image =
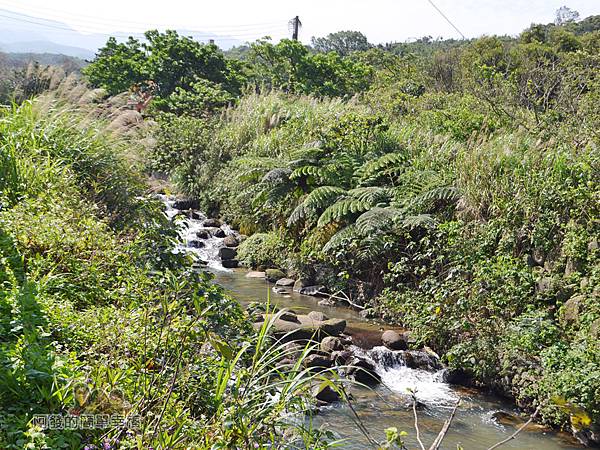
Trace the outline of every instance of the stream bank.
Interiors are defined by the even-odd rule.
[[[455,402],[460,398],[461,406],[444,443],[450,448],[460,445],[465,449],[487,448],[509,436],[522,421],[514,407],[498,398],[472,389],[468,389],[445,382],[444,369],[440,367],[409,367],[401,356],[402,350],[394,351],[382,346],[381,336],[384,329],[390,329],[385,324],[363,318],[355,311],[348,308],[324,304],[320,298],[301,294],[291,289],[281,290],[264,278],[248,277],[245,269],[225,266],[238,264],[223,263],[223,250],[227,236],[240,237],[226,224],[212,221],[200,212],[191,210],[182,213],[170,199],[163,197],[169,218],[180,216],[181,230],[181,241],[176,250],[189,253],[196,257],[196,267],[214,273],[214,281],[226,289],[244,306],[257,302],[292,310],[300,315],[315,311],[346,322],[345,333],[352,338],[352,352],[372,365],[381,382],[371,389],[352,386],[353,405],[365,426],[376,439],[384,439],[386,427],[409,431],[413,429],[413,420],[408,389],[414,390],[420,406],[420,423],[422,435],[427,442],[433,441]],[[333,431],[338,437],[346,439],[344,449],[363,449],[369,444],[358,426],[351,410],[344,403],[334,402],[321,408],[319,413],[312,421],[313,425]],[[554,432],[541,426],[531,426],[516,439],[506,444],[505,448],[553,450],[582,448],[568,435]],[[409,448],[418,446],[413,434],[409,433],[405,441]]]

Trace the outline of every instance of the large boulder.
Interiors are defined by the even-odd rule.
[[[582,305],[585,301],[585,295],[580,295],[572,297],[566,301],[561,310],[560,319],[561,323],[565,326],[570,326],[575,325],[579,322],[580,310],[582,307]]]
[[[296,281],[290,278],[282,278],[278,280],[277,280],[276,284],[277,286],[288,287],[293,286],[295,282]]]
[[[221,265],[225,268],[237,268],[239,264],[239,261],[236,259],[229,259],[227,260],[223,260],[221,261]]]
[[[420,369],[424,370],[433,371],[439,370],[443,368],[443,366],[438,356],[432,352],[422,351],[405,351],[403,355],[406,366],[413,369]]]
[[[389,348],[391,350],[407,350],[408,346],[407,340],[405,336],[393,330],[386,330],[382,335],[382,341],[385,347]]]
[[[303,364],[306,368],[319,369],[319,370],[326,369],[331,367],[332,363],[328,355],[314,354],[310,354],[303,360]]]
[[[321,340],[327,336],[339,336],[345,329],[346,325],[346,321],[341,319],[331,319],[323,321],[314,320],[306,315],[297,315],[295,320],[284,320],[281,316],[274,320],[273,329],[274,334],[286,342],[300,340]],[[271,320],[272,315],[268,314],[263,316],[263,320]],[[260,322],[254,326],[259,329]]]
[[[371,362],[363,358],[355,356],[348,362],[349,368],[346,370],[349,376],[359,383],[369,386],[373,386],[381,382],[381,376],[376,372],[375,367]]]
[[[294,283],[293,287],[293,291],[298,292],[303,288],[310,285],[310,284],[309,280],[305,279],[297,279]]]
[[[222,223],[219,219],[214,218],[211,218],[204,220],[202,224],[205,227],[214,227],[218,228],[221,227]]]
[[[234,235],[229,235],[224,238],[223,244],[228,247],[236,247],[240,244],[239,243],[237,239]]]
[[[199,201],[194,199],[179,199],[179,200],[174,201],[173,208],[180,210],[200,209],[199,208]]]
[[[225,260],[230,260],[234,259],[237,255],[237,251],[234,249],[226,247],[223,247],[219,249],[218,254],[219,258],[224,261]]]
[[[314,396],[318,403],[327,404],[336,402],[340,400],[340,396],[338,392],[331,387],[330,385],[326,384],[321,384],[314,387],[312,391],[313,396]]]
[[[265,277],[268,281],[272,282],[276,282],[280,279],[285,278],[285,273],[278,269],[267,269],[265,272]]]

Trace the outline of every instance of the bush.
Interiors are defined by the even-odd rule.
[[[278,233],[274,232],[268,233],[256,233],[249,237],[240,244],[237,256],[240,262],[249,267],[255,268],[259,267],[266,268],[274,268],[285,269],[288,250],[288,246]]]

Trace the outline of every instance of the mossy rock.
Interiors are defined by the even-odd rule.
[[[282,271],[278,269],[267,269],[265,272],[265,277],[268,281],[275,282],[281,279],[286,277],[285,273]]]

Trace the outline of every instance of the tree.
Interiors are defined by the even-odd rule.
[[[312,94],[323,96],[349,96],[366,89],[371,78],[372,68],[364,63],[341,56],[334,52],[322,54],[310,54],[307,48],[298,41],[285,39],[276,44],[265,40],[252,44],[250,58],[255,70],[257,82],[266,86],[279,88],[289,92]]]
[[[356,31],[339,31],[341,32],[331,33],[325,37],[318,38],[314,37],[311,40],[312,46],[319,52],[327,53],[328,52],[335,52],[342,56],[346,56],[355,51],[365,51],[373,46],[368,41],[366,36],[360,32]]]
[[[153,30],[144,33],[147,40],[143,43],[130,37],[126,43],[117,43],[116,39],[111,37],[92,62],[83,72],[93,86],[105,88],[111,96],[126,91],[136,86],[152,81],[156,86],[156,97],[166,99],[177,91],[179,96],[185,91],[206,91],[200,87],[201,79],[209,82],[212,97],[215,89],[222,89],[231,95],[238,95],[245,80],[242,74],[242,64],[236,61],[227,60],[221,51],[213,44],[206,45],[198,42],[189,37],[179,36],[177,32],[170,30],[163,33]]]
[[[131,37],[124,43],[118,43],[114,37],[110,37],[105,46],[100,49],[92,63],[82,70],[87,77],[92,86],[104,88],[111,96],[122,92],[128,91],[133,85],[141,83],[147,78],[146,67],[146,63],[147,57],[139,41]]]
[[[578,21],[580,17],[579,12],[571,9],[566,6],[562,6],[556,11],[555,15],[555,19],[554,23],[559,26]]]

